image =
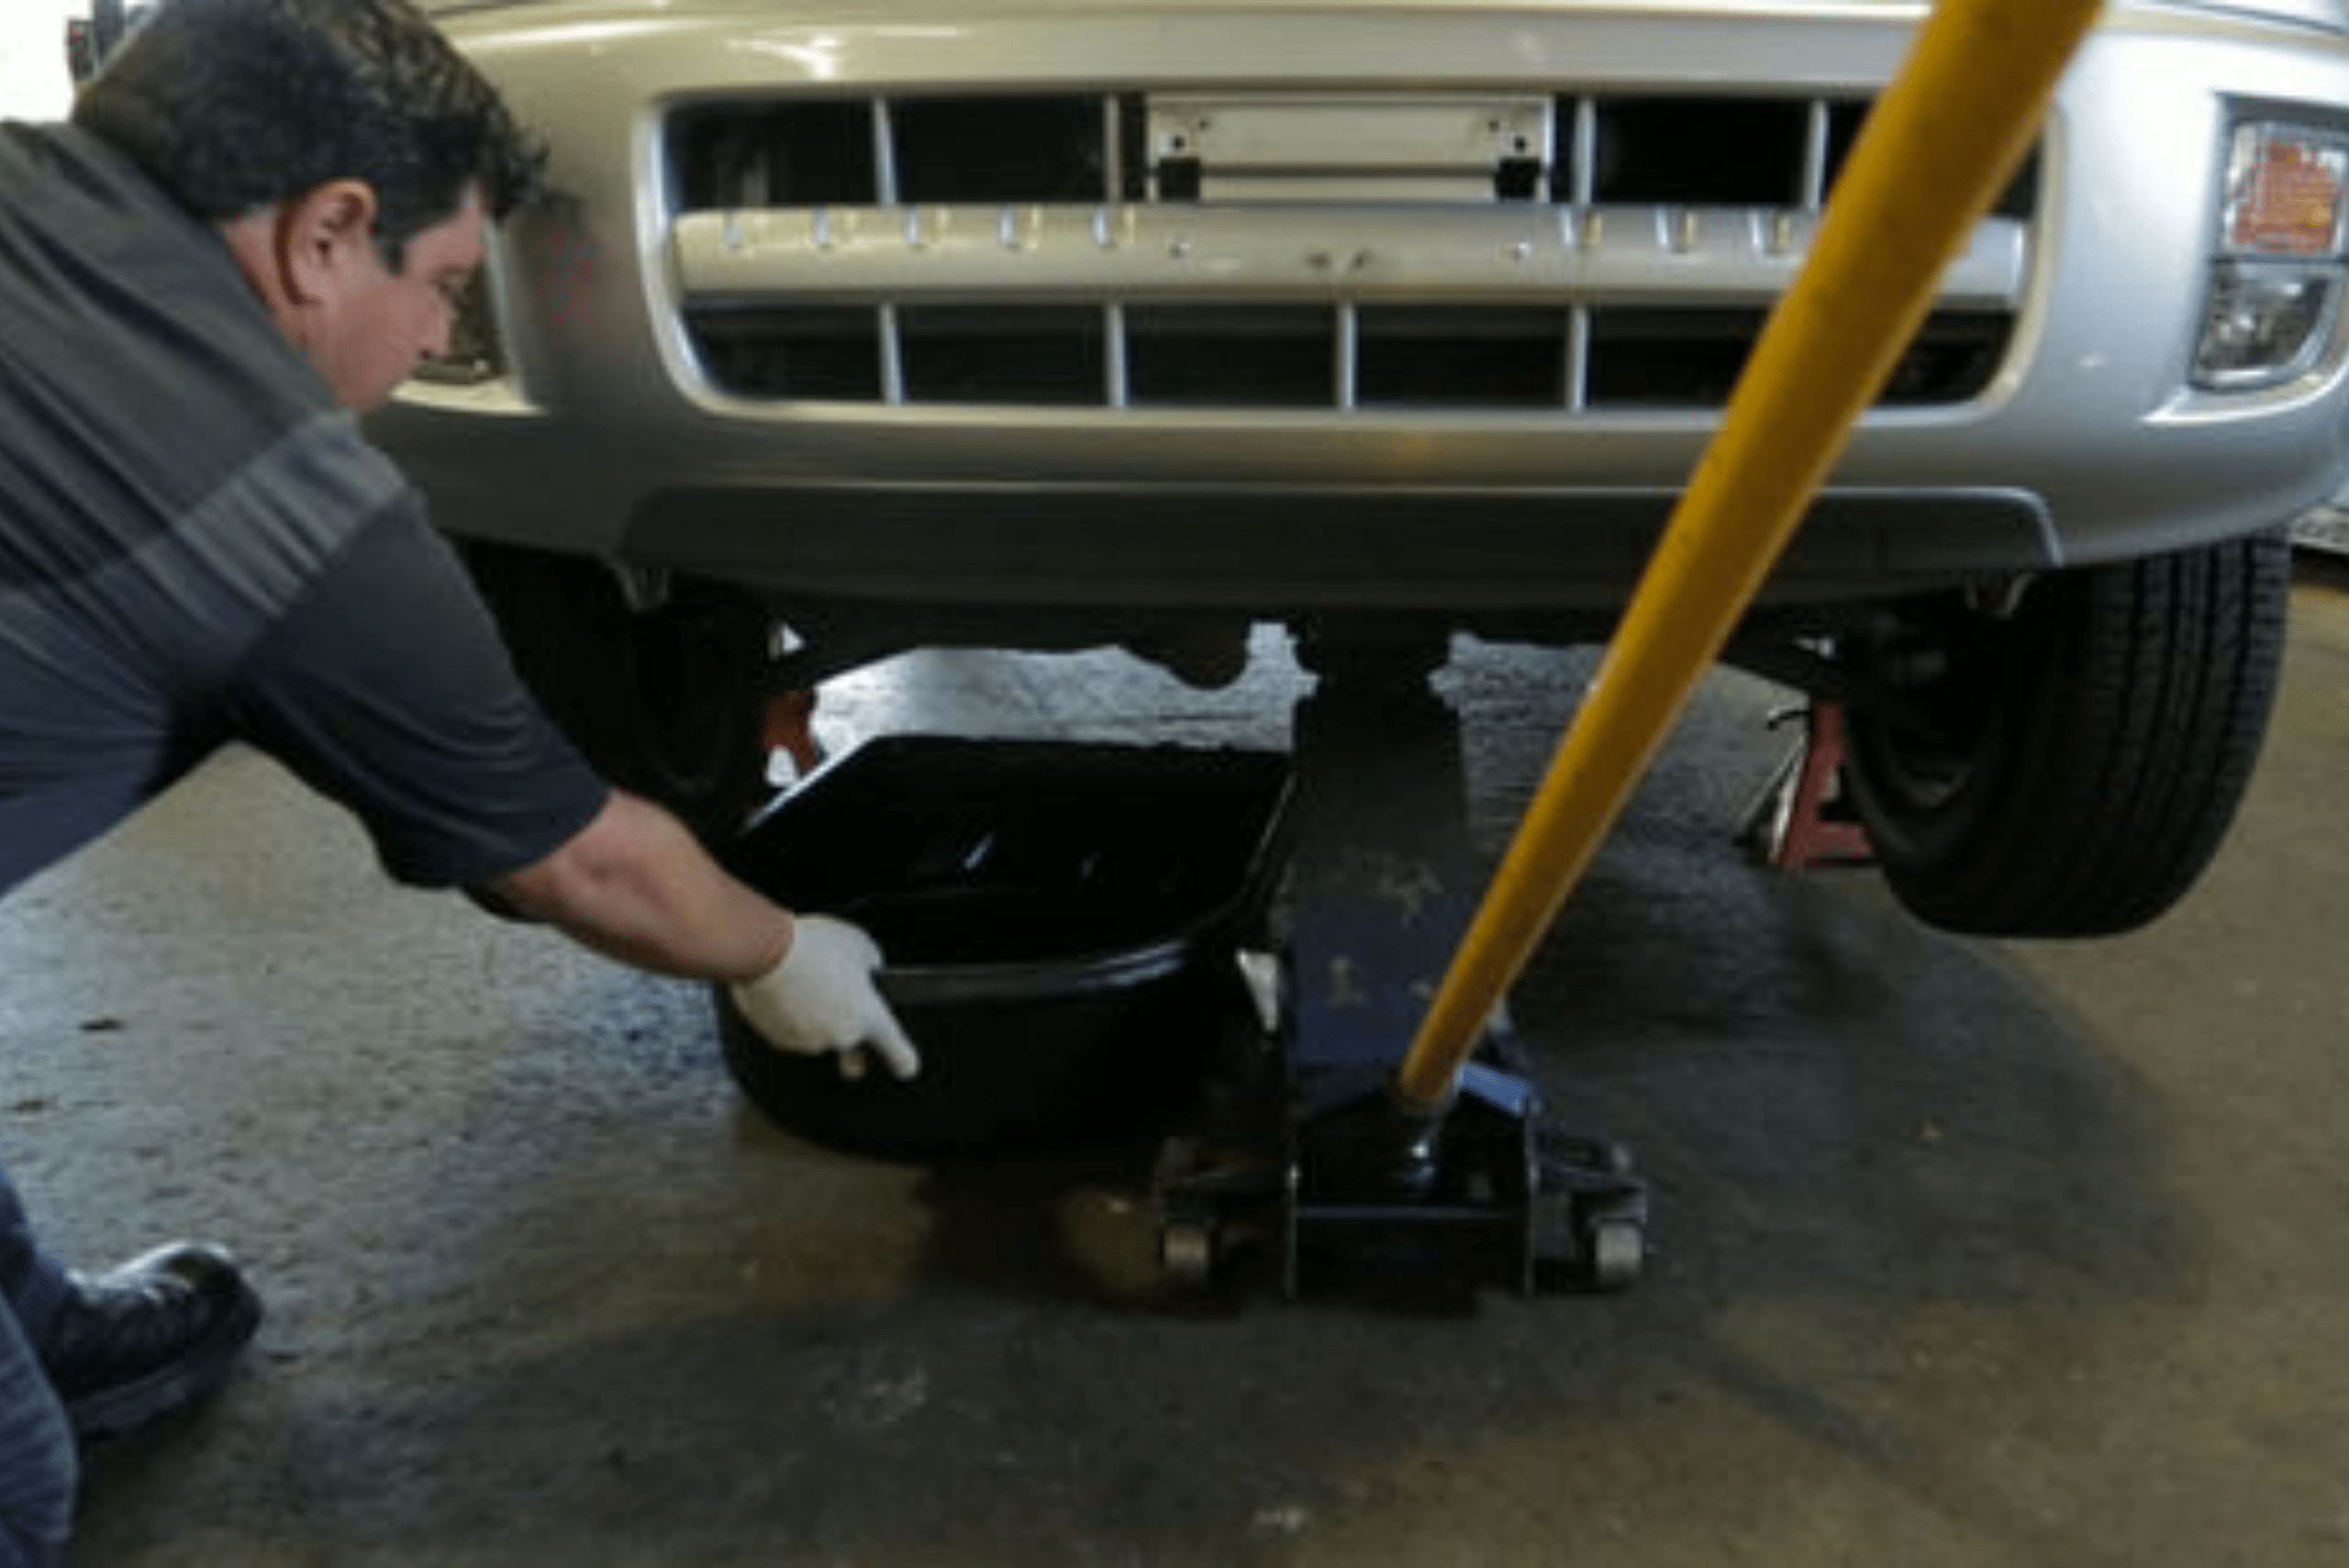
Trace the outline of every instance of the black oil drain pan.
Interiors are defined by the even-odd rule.
[[[832,1061],[772,1050],[741,1019],[721,987],[715,992],[723,1057],[743,1093],[784,1128],[835,1146],[898,1158],[1065,1145],[1128,1136],[1170,1120],[1187,1106],[1218,1029],[1246,1005],[1236,974],[1235,951],[1260,920],[1279,865],[1278,836],[1291,777],[1286,755],[1246,750],[902,736],[869,740],[830,761],[773,806],[723,853],[731,871],[796,911],[839,915],[871,930],[885,954],[878,984],[924,1056],[921,1074],[900,1083],[878,1067],[848,1080]]]

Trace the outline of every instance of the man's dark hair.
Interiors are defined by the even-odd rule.
[[[72,120],[121,150],[198,217],[216,222],[297,197],[336,179],[362,179],[378,195],[375,242],[396,271],[408,239],[454,215],[468,184],[478,183],[491,216],[499,217],[539,194],[544,150],[513,118],[494,88],[407,0],[166,0],[121,45],[76,98]]]

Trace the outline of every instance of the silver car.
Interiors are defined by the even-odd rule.
[[[1898,0],[438,0],[438,19],[550,141],[560,197],[507,226],[462,351],[405,388],[378,431],[426,485],[544,698],[614,774],[716,826],[758,775],[763,698],[916,645],[1132,646],[1203,682],[1232,674],[1251,626],[1438,647],[1455,632],[1561,645],[1604,638],[1712,430],[1758,326],[1799,267],[1867,107],[1899,69],[1926,6]],[[2349,17],[2340,0],[2113,4],[2074,62],[2032,161],[1946,271],[1935,306],[1726,657],[1846,707],[1850,786],[1892,886],[1921,918],[1964,932],[2079,935],[2129,929],[2168,907],[2218,846],[2255,757],[2276,681],[2290,565],[2285,524],[2333,492],[2348,455],[2343,175],[2349,172]]]

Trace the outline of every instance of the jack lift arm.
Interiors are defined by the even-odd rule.
[[[1613,824],[1705,672],[1715,661],[1928,309],[1942,270],[2021,161],[2100,0],[1940,0],[1924,22],[1902,74],[1869,114],[1801,273],[1773,315],[1515,840],[1473,917],[1458,905],[1469,860],[1456,722],[1426,682],[1433,664],[1342,644],[1319,661],[1321,683],[1295,716],[1298,777],[1283,1162],[1274,1182],[1208,1136],[1169,1143],[1156,1182],[1164,1262],[1178,1280],[1202,1280],[1242,1207],[1275,1201],[1286,1286],[1294,1295],[1306,1256],[1450,1256],[1446,1241],[1470,1231],[1503,1237],[1525,1288],[1555,1268],[1601,1288],[1631,1283],[1644,1248],[1645,1190],[1615,1147],[1544,1129],[1539,1092],[1508,1061],[1504,997]],[[1453,956],[1422,1013],[1419,986],[1447,951]],[[1419,1021],[1397,1066],[1394,1051],[1412,1018]]]

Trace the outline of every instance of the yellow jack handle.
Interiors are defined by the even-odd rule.
[[[1499,1000],[1527,962],[1790,538],[1820,484],[1928,312],[1941,274],[2015,170],[2037,132],[2059,77],[2099,12],[2101,0],[1940,0],[1925,22],[1901,75],[1871,112],[1822,218],[1812,253],[1761,335],[1717,433],[1674,515],[1550,768],[1397,1073],[1393,1090],[1406,1106],[1441,1106]]]

